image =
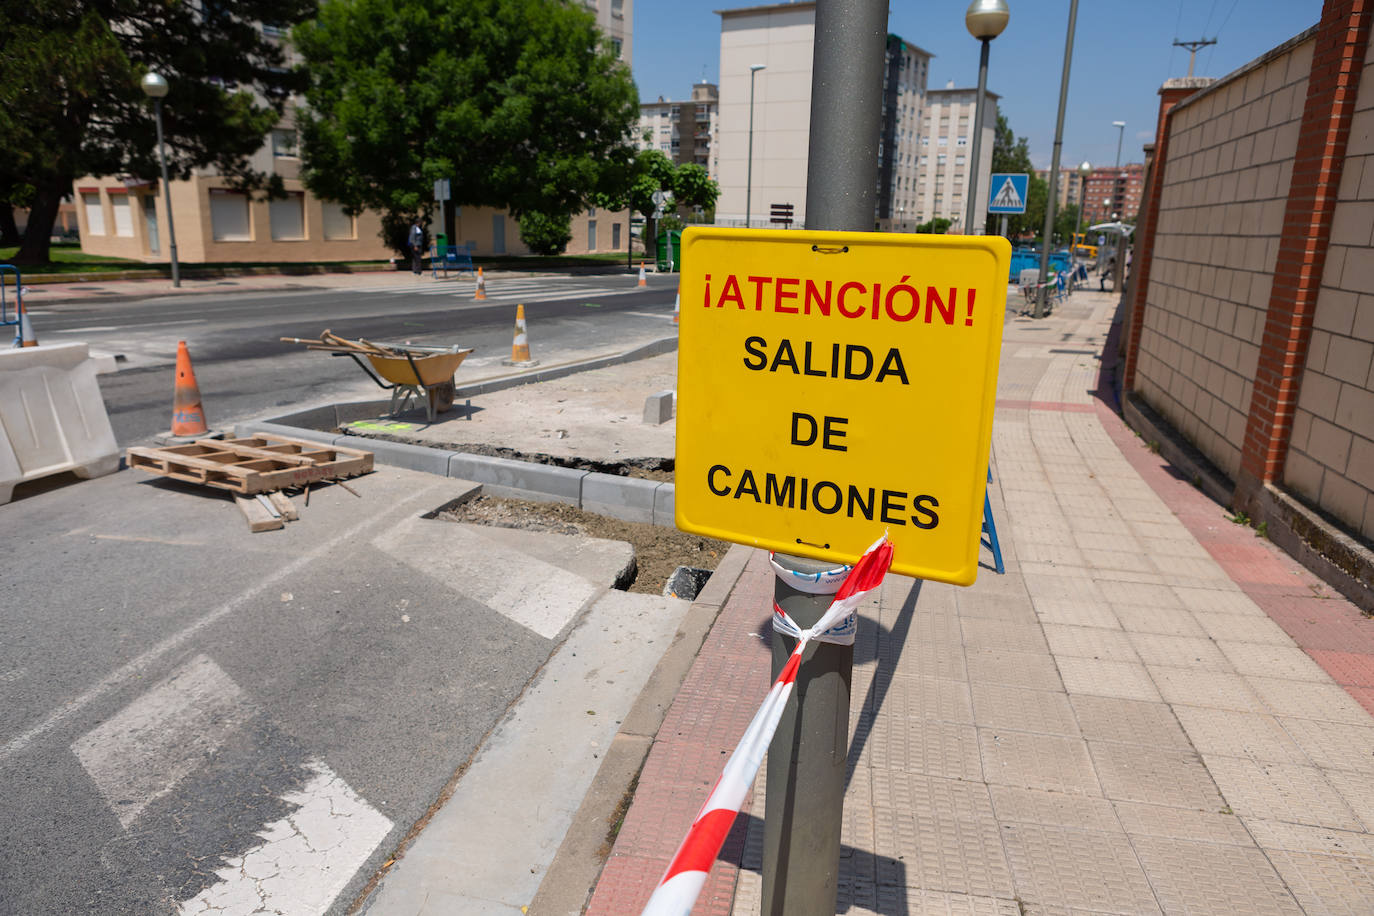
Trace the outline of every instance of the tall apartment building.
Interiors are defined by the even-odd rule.
[[[1114,215],[1125,221],[1134,221],[1140,205],[1144,180],[1144,164],[1132,163],[1117,167],[1096,168],[1089,174],[1085,194],[1085,218],[1088,223],[1112,221]]]
[[[804,222],[815,18],[815,2],[795,2],[721,10],[719,173],[721,196],[716,209],[717,223],[743,225],[747,209],[753,225],[766,225],[771,203],[791,203],[796,221]],[[957,166],[952,155],[960,138],[967,144],[975,90],[927,90],[930,53],[892,34],[886,43],[874,228],[910,230],[933,217],[960,214],[969,171],[962,151]],[[983,160],[984,172],[990,166],[996,95],[988,94]],[[748,167],[751,67],[762,64],[754,79],[752,186]],[[938,105],[939,117],[929,119],[932,104]]]
[[[286,198],[269,201],[236,190],[213,169],[198,170],[189,179],[170,182],[179,261],[186,263],[223,262],[302,262],[385,259],[394,253],[379,239],[380,216],[368,211],[349,217],[338,204],[316,198],[302,183],[293,106],[289,106],[281,121],[264,139],[264,146],[250,159],[253,169],[282,177]],[[156,262],[168,259],[165,201],[157,183],[116,176],[86,176],[76,179],[73,189],[82,248],[85,253]],[[468,245],[477,255],[527,254],[516,222],[503,208],[463,207],[456,212],[453,243]],[[629,238],[629,214],[589,211],[574,216],[568,254],[624,250]],[[633,0],[582,0],[628,67],[632,60]],[[284,32],[265,25],[264,34],[285,41]],[[177,105],[175,87],[164,103],[170,108]],[[440,220],[431,231],[442,231]]]
[[[690,101],[665,100],[662,96],[655,102],[641,103],[638,140],[640,149],[658,149],[677,164],[694,163],[702,166],[714,178],[717,171],[715,138],[718,130],[719,102],[718,87],[703,80],[693,86]]]
[[[921,116],[925,102],[929,63],[933,55],[891,34],[887,37],[884,81],[881,138],[878,153],[877,225],[881,230],[910,231],[918,223],[916,195],[919,171]]]
[[[918,170],[915,191],[915,207],[918,223],[940,218],[951,220],[951,231],[965,232],[966,198],[971,166],[971,154],[976,105],[976,89],[955,88],[951,82],[946,88],[927,91],[920,125]],[[985,224],[988,194],[987,182],[991,167],[998,95],[990,92],[986,94],[980,151],[978,199],[973,230],[980,231]]]
[[[1069,168],[1065,167],[1060,169],[1059,182],[1057,188],[1057,211],[1061,211],[1069,206],[1075,206],[1079,203],[1084,183],[1076,168]],[[1048,182],[1050,173],[1050,169],[1037,169],[1034,174],[1041,180]]]

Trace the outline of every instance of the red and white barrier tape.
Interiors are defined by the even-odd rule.
[[[885,534],[866,551],[841,585],[826,613],[810,628],[799,633],[797,645],[741,739],[643,911],[641,916],[688,916],[704,884],[709,871],[743,803],[777,727],[796,678],[803,651],[810,642],[855,615],[858,605],[881,583],[892,561],[892,548]],[[775,606],[775,624],[782,611]]]

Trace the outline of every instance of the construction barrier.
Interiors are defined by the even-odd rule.
[[[69,344],[0,350],[0,504],[9,502],[15,484],[68,470],[85,479],[117,471],[120,454],[98,385],[96,361],[91,359],[85,343]]]
[[[746,730],[644,910],[642,916],[688,916],[755,777],[780,720],[794,684],[805,648],[812,640],[852,644],[856,630],[857,606],[880,585],[892,561],[892,547],[885,535],[872,545],[845,577],[826,613],[811,627],[802,631],[781,608],[774,604],[774,627],[797,637],[797,643],[763,703]],[[805,587],[821,595],[832,589],[838,574],[826,572]],[[775,566],[777,574],[794,575]]]

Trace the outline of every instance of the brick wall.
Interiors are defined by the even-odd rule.
[[[1366,538],[1374,540],[1374,56],[1366,51],[1347,139],[1344,163],[1330,226],[1330,238],[1315,307],[1306,362],[1302,372],[1283,479],[1284,486],[1313,504],[1320,506]]]
[[[1256,370],[1315,43],[1314,35],[1305,34],[1174,106],[1167,120],[1167,160],[1157,170],[1159,205],[1132,380],[1134,391],[1233,479],[1238,474]]]

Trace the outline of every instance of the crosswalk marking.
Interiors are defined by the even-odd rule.
[[[74,742],[71,748],[124,827],[128,828],[151,802],[165,794],[223,744],[232,731],[256,711],[238,685],[206,655],[198,654],[112,717]]]
[[[281,795],[282,801],[298,807],[290,815],[265,825],[257,834],[263,841],[240,856],[225,857],[224,866],[215,870],[220,880],[180,906],[182,916],[249,916],[253,914],[291,914],[297,916],[325,913],[355,873],[390,832],[394,824],[364,800],[322,761],[312,760],[307,767],[314,774],[301,789]]]

